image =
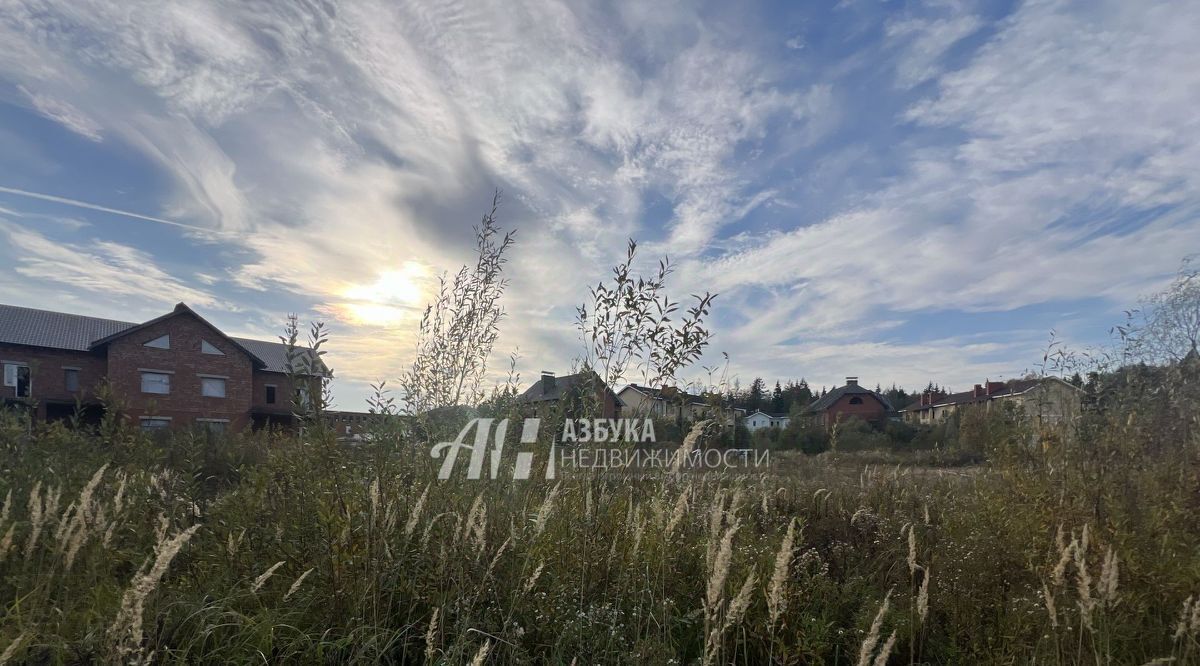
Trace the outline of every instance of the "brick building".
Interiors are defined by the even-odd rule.
[[[994,405],[1010,405],[1021,410],[1038,425],[1050,425],[1073,419],[1082,412],[1082,389],[1056,377],[1030,378],[998,382],[987,380],[981,384],[975,384],[972,390],[948,394],[941,392],[923,392],[916,401],[902,409],[901,414],[907,423],[933,425],[947,418],[963,408],[976,405],[989,409]]]
[[[855,417],[880,426],[886,421],[893,409],[887,398],[880,394],[859,385],[857,377],[847,377],[845,385],[834,389],[807,407],[806,411],[815,422],[829,429],[846,418]]]
[[[197,426],[215,430],[237,430],[253,425],[290,424],[294,397],[316,389],[316,381],[294,388],[287,373],[287,347],[280,343],[228,336],[181,302],[168,314],[139,324],[0,304],[0,363],[3,367],[0,401],[4,406],[29,410],[38,422],[69,418],[81,406],[84,419],[97,419],[102,409],[97,391],[106,381],[119,412],[139,422],[144,429]]]

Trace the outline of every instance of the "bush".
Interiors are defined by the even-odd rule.
[[[890,449],[890,439],[882,432],[870,424],[856,417],[851,417],[839,422],[831,431],[831,449],[840,452],[847,452]]]

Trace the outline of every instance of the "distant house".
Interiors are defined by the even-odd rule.
[[[584,372],[558,377],[554,373],[543,371],[541,378],[516,399],[539,416],[550,416],[560,409],[562,414],[571,417],[582,417],[586,401],[591,401],[599,407],[599,413],[593,416],[605,418],[618,418],[622,416],[623,403],[595,372]]]
[[[727,422],[731,422],[734,417],[745,415],[745,410],[721,406],[720,401],[684,391],[674,387],[653,388],[636,384],[630,384],[621,390],[618,395],[625,407],[623,416],[662,419],[680,423],[693,423],[700,420],[714,418],[724,414]]]
[[[845,385],[835,388],[808,406],[805,411],[814,422],[827,428],[831,428],[840,421],[853,417],[882,426],[893,409],[887,398],[880,394],[859,385],[857,377],[847,377]]]
[[[1007,404],[1022,408],[1024,413],[1038,424],[1053,424],[1072,418],[1080,413],[1082,390],[1058,377],[1045,377],[998,382],[986,381],[982,384],[977,384],[969,391],[948,394],[937,392],[926,392],[916,401],[901,410],[902,416],[907,423],[932,425],[938,423],[964,406],[979,405]]]
[[[290,424],[294,397],[304,396],[319,388],[316,375],[293,386],[288,371],[288,348],[281,343],[229,336],[181,302],[171,312],[140,324],[0,304],[0,363],[3,367],[0,405],[28,411],[36,421],[64,420],[77,414],[85,420],[97,420],[103,409],[96,387],[106,382],[122,409],[122,414],[147,430],[176,427],[199,427],[211,430],[237,430],[250,425]]]
[[[786,428],[790,422],[790,418],[788,414],[774,414],[765,412],[758,410],[746,417],[743,422],[747,429],[753,431],[764,428]]]

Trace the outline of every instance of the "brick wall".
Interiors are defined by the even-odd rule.
[[[284,373],[261,371],[255,371],[253,378],[253,386],[252,407],[256,412],[287,414],[291,414],[293,388],[288,376]],[[275,386],[275,400],[273,404],[267,402],[267,389],[268,385]]]
[[[882,423],[886,418],[886,409],[876,398],[867,394],[850,394],[844,395],[826,409],[823,416],[823,421],[826,426],[831,426],[837,422],[853,416],[869,422]],[[861,398],[861,404],[854,404],[850,402],[855,398]]]
[[[114,391],[121,396],[127,414],[136,421],[141,417],[157,416],[171,419],[173,428],[201,424],[200,419],[227,419],[229,429],[239,429],[249,424],[249,413],[254,397],[254,375],[251,357],[191,314],[181,313],[119,338],[107,345],[108,375]],[[166,395],[142,393],[142,369],[164,371],[170,375],[170,392]],[[202,374],[225,378],[226,392],[225,398],[205,397],[201,392]],[[148,348],[145,343],[165,335],[170,335],[170,349]],[[201,341],[206,341],[225,355],[217,355],[201,353]]]
[[[84,403],[95,400],[94,389],[106,375],[106,358],[100,354],[0,344],[0,362],[13,362],[29,365],[32,383],[29,403],[36,404],[38,420],[46,420],[48,405],[53,403],[73,405],[77,398]],[[65,384],[66,368],[78,368],[79,391],[68,391]],[[0,386],[0,402],[16,399],[16,388]]]

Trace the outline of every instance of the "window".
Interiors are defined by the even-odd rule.
[[[226,378],[213,377],[201,376],[201,396],[208,397],[222,398],[226,397]]]
[[[153,431],[165,429],[170,427],[171,421],[169,418],[161,417],[142,417],[140,421],[140,426],[143,431]]]
[[[3,367],[3,372],[4,386],[15,388],[15,397],[22,398],[31,397],[31,372],[29,366],[18,363],[5,363]]]
[[[859,405],[864,403],[861,397],[859,397],[855,396],[850,399],[849,404],[855,405]]]
[[[71,392],[75,392],[79,391],[80,384],[79,375],[80,372],[78,368],[64,368],[64,386],[66,391]]]
[[[310,399],[307,387],[299,387],[295,389],[295,401],[296,405],[305,408],[309,407]]]
[[[159,349],[170,349],[170,335],[164,335],[144,343],[144,346]]]
[[[170,374],[158,372],[144,371],[141,374],[141,392],[144,393],[166,395],[170,393]]]
[[[222,355],[223,357],[224,353],[207,341],[203,340],[201,342],[201,349],[202,353],[212,355]]]
[[[266,391],[265,400],[266,404],[276,404],[276,385],[268,385],[265,387]]]
[[[197,426],[211,433],[223,433],[226,431],[228,424],[228,420],[224,419],[214,419],[196,418]]]

